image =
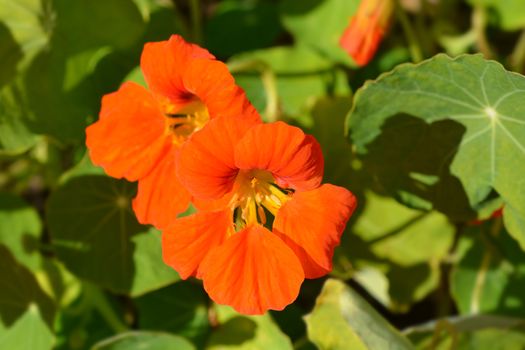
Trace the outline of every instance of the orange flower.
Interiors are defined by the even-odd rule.
[[[125,82],[119,90],[103,97],[99,120],[86,129],[86,143],[93,163],[102,166],[110,176],[139,182],[137,195],[133,202],[133,208],[140,222],[154,225],[160,228],[168,226],[176,216],[188,207],[191,197],[176,177],[177,157],[180,148],[193,132],[200,129],[213,117],[244,115],[259,121],[259,116],[246,98],[244,93],[235,83],[225,64],[216,60],[208,51],[195,45],[187,43],[180,36],[174,35],[167,41],[146,43],[141,58],[141,67],[149,90],[132,82]]]
[[[195,134],[182,148],[179,159],[179,178],[195,197],[208,202],[205,208],[195,214],[176,220],[173,226],[163,232],[162,244],[164,261],[177,270],[183,279],[193,275],[203,279],[205,288],[212,299],[219,303],[233,306],[237,311],[247,314],[260,314],[269,309],[281,310],[296,299],[303,278],[316,278],[329,272],[332,267],[332,255],[346,224],[356,205],[356,198],[347,189],[327,184],[321,185],[323,170],[323,158],[319,145],[314,138],[282,122],[263,124],[239,118],[217,118]],[[272,232],[263,226],[272,226]]]
[[[394,8],[394,4],[392,0],[362,0],[356,14],[351,17],[350,24],[345,30],[340,40],[340,45],[353,59],[357,65],[362,66],[366,65],[374,55],[386,31]]]

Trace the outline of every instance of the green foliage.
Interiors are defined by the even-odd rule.
[[[457,219],[469,219],[469,211],[480,210],[494,196],[493,189],[502,198],[506,206],[512,209],[503,214],[511,220],[521,220],[525,215],[525,184],[519,170],[525,163],[525,155],[523,125],[525,121],[519,102],[523,97],[525,78],[517,74],[507,71],[497,62],[484,60],[481,56],[460,56],[454,60],[441,54],[418,65],[403,65],[368,84],[356,93],[355,104],[348,118],[349,137],[359,153],[363,155],[365,166],[378,176],[386,189],[407,204],[421,208],[435,208]],[[525,247],[525,236],[522,227],[509,232]],[[387,162],[378,159],[380,153]]]
[[[97,344],[93,348],[93,350],[115,350],[138,349],[161,350],[193,350],[195,349],[193,345],[183,338],[175,335],[150,332],[128,332],[111,338]]]
[[[2,273],[2,279],[0,279],[0,345],[4,348],[8,349],[12,348],[25,349],[33,348],[38,349],[50,349],[53,342],[52,326],[55,309],[53,302],[40,288],[35,278],[27,268],[17,262],[8,249],[0,244],[0,269]],[[33,334],[29,339],[27,334]]]
[[[296,42],[304,44],[311,47],[318,52],[334,61],[348,65],[353,65],[352,61],[338,44],[341,35],[358,7],[359,1],[355,0],[306,0],[302,1],[286,0],[281,3],[281,9],[283,24],[295,38]]]
[[[390,349],[403,350],[412,349],[410,342],[400,334],[383,318],[360,296],[354,291],[343,283],[336,280],[327,280],[312,312],[306,318],[309,338],[321,349]]]
[[[137,222],[131,209],[131,199],[135,193],[135,187],[124,181],[119,181],[103,176],[79,176],[71,179],[57,189],[49,199],[47,210],[47,218],[50,230],[53,236],[53,244],[60,259],[78,276],[97,283],[118,293],[128,293],[132,295],[139,295],[177,281],[178,275],[160,260],[160,233],[154,229],[143,226]]]
[[[358,67],[338,42],[361,0],[0,0],[0,349],[62,350],[177,349],[183,350],[262,349],[290,350],[361,349],[517,350],[525,348],[525,108],[525,34],[524,0],[401,1],[373,60],[364,67]],[[358,207],[347,226],[333,259],[333,270],[328,279],[305,280],[296,301],[282,311],[273,311],[261,316],[240,315],[228,307],[214,304],[197,278],[184,281],[162,261],[161,232],[137,222],[131,206],[137,184],[107,177],[102,168],[92,165],[85,144],[85,127],[98,119],[101,98],[129,80],[148,87],[140,68],[140,55],[145,42],[166,40],[175,33],[204,47],[225,63],[265,121],[283,120],[300,127],[320,142],[325,162],[324,181],[350,189],[358,199]],[[503,207],[503,218],[492,214]]]
[[[462,314],[490,313],[494,314],[515,316],[520,317],[525,311],[525,297],[522,292],[525,287],[525,262],[523,258],[523,252],[518,245],[501,226],[501,221],[485,224],[467,233],[470,246],[455,268],[451,276],[451,290],[459,309]],[[472,241],[472,235],[479,235],[478,239]]]
[[[217,319],[222,325],[211,335],[207,349],[212,350],[224,350],[228,349],[235,350],[246,350],[250,349],[257,350],[269,349],[284,350],[289,350],[293,349],[291,342],[279,329],[268,314],[260,316],[246,316],[240,315],[228,307],[223,307],[219,306],[217,309]]]

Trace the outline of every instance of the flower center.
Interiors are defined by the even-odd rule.
[[[173,107],[169,108],[165,114],[166,118],[166,133],[172,135],[173,143],[180,145],[185,142],[188,137],[194,132],[202,128],[209,120],[209,115],[208,110],[202,101],[198,99],[194,99],[183,107],[175,111]]]
[[[237,210],[236,224],[240,230],[246,226],[258,223],[265,225],[267,220],[264,208],[275,217],[276,213],[284,203],[290,199],[290,191],[282,189],[275,184],[275,180],[270,172],[263,170],[241,170],[237,176],[236,181],[237,188],[236,195],[232,200],[232,207]]]

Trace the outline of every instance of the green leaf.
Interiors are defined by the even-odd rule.
[[[36,210],[30,206],[20,198],[14,195],[7,193],[0,193],[0,242],[9,248],[18,261],[30,269],[35,270],[40,267],[41,257],[38,250],[40,235],[42,227],[40,219]]]
[[[135,300],[139,316],[138,322],[141,329],[165,331],[181,335],[193,341],[193,343],[202,347],[209,332],[210,328],[208,317],[208,306],[209,300],[201,285],[190,281],[180,281],[172,285],[156,291],[147,294],[140,297]]]
[[[344,349],[360,350],[365,349],[413,349],[411,343],[396,330],[383,318],[361,297],[357,293],[340,281],[330,279],[327,280],[312,312],[306,318],[309,339],[321,349],[329,349],[333,350]]]
[[[522,101],[525,91],[525,77],[506,71],[499,63],[483,59],[480,55],[465,55],[453,59],[441,54],[418,65],[409,64],[403,65],[367,84],[355,94],[354,107],[347,119],[349,135],[358,153],[364,160],[365,166],[389,192],[395,194],[397,198],[412,206],[426,208],[433,207],[459,220],[470,220],[474,215],[473,210],[480,210],[496,196],[495,190],[511,210],[503,215],[525,217],[525,181],[521,175],[525,170],[525,112]],[[525,231],[512,228],[511,233],[525,249]]]
[[[252,50],[268,46],[272,44],[282,31],[276,4],[262,1],[248,1],[228,0],[218,3],[213,16],[206,23],[204,28],[205,34],[205,47],[218,57],[221,58],[227,57],[240,52]]]
[[[136,349],[159,350],[195,350],[194,346],[182,337],[166,333],[139,331],[129,332],[118,335],[100,342],[95,345],[91,350],[121,350]]]
[[[525,263],[523,259],[523,253],[516,241],[513,240],[503,228],[500,219],[495,219],[476,227],[471,227],[466,233],[465,239],[470,241],[471,245],[453,270],[451,277],[451,290],[459,310],[463,314],[489,313],[522,317],[525,312],[525,296],[523,292],[525,285]]]
[[[24,152],[35,143],[36,138],[24,122],[24,118],[29,114],[25,93],[18,82],[14,82],[17,73],[26,68],[35,55],[49,43],[49,25],[50,15],[47,8],[42,0],[22,0],[18,1],[0,0],[0,57],[2,57],[2,64],[0,68],[0,153],[16,154]]]
[[[439,285],[441,272],[440,265],[447,254],[453,240],[455,229],[445,216],[436,212],[424,212],[408,208],[391,198],[378,195],[366,189],[364,195],[359,196],[360,209],[354,216],[347,231],[343,236],[341,245],[336,251],[334,261],[336,273],[345,275],[351,272],[359,283],[388,308],[397,311],[406,311],[409,305],[424,298]]]
[[[348,156],[351,152],[351,146],[345,138],[343,129],[345,117],[351,107],[351,96],[343,97],[325,97],[319,98],[311,109],[311,113],[313,125],[306,131],[312,135],[320,142],[323,153],[325,164],[324,182],[347,187],[353,191],[356,187],[352,177],[354,170],[351,165],[351,160]]]
[[[49,350],[53,348],[54,338],[52,331],[49,329],[41,315],[38,308],[34,304],[30,304],[26,312],[7,330],[2,330],[0,325],[0,349],[19,350],[25,350],[29,349],[34,350]]]
[[[354,64],[349,56],[339,45],[339,41],[345,29],[349,24],[350,18],[355,12],[359,4],[359,0],[305,0],[301,1],[291,0],[284,0],[281,5],[281,15],[284,26],[293,35],[296,42],[310,46],[324,56],[334,61],[348,65],[353,67]]]
[[[60,186],[52,194],[47,205],[47,219],[54,247],[59,258],[63,261],[67,268],[79,277],[89,280],[118,293],[128,293],[135,296],[157,289],[178,280],[177,273],[163,263],[161,256],[160,232],[137,223],[129,202],[135,193],[135,186],[125,181],[119,181],[103,176],[89,175],[75,177]]]
[[[502,29],[511,31],[518,30],[525,27],[525,2],[521,0],[508,0],[504,1],[496,0],[469,0],[469,2],[475,6],[483,6],[495,12],[498,23]]]
[[[49,43],[50,39],[50,31],[52,26],[53,18],[48,2],[37,0],[20,0],[16,1],[6,0],[0,0],[0,38],[2,38],[0,46],[0,52],[4,52],[9,54],[7,62],[11,64],[15,63],[15,71],[22,62],[26,63],[32,59],[35,55]],[[5,71],[7,67],[3,64],[1,68],[2,73],[0,76],[5,77]]]
[[[229,65],[236,71],[236,67],[248,67],[243,70],[239,70],[235,75],[237,83],[244,88],[249,99],[259,111],[263,111],[269,99],[259,72],[253,70],[252,66],[262,66],[262,71],[268,70],[276,76],[276,84],[275,88],[279,98],[279,111],[290,117],[303,117],[318,98],[336,93],[347,94],[348,90],[344,73],[339,69],[335,68],[331,62],[323,58],[309,48],[302,46],[294,47],[278,47],[246,53],[235,56],[229,61]]]
[[[24,152],[36,143],[37,138],[29,129],[24,119],[30,112],[27,107],[27,101],[19,84],[13,84],[6,86],[0,90],[0,153],[17,154]]]
[[[0,10],[0,22],[4,21],[9,29],[10,24],[14,26],[13,37],[24,53],[26,45],[31,51],[31,59],[24,59],[24,65],[18,64],[20,73],[11,85],[16,87],[16,91],[2,98],[2,103],[21,103],[17,110],[23,109],[22,113],[10,112],[4,117],[6,126],[17,131],[21,128],[17,125],[22,121],[32,133],[49,134],[63,141],[78,141],[84,137],[84,129],[89,119],[98,113],[100,96],[107,91],[107,85],[117,87],[126,72],[126,56],[121,54],[119,62],[108,62],[112,68],[108,69],[104,60],[113,53],[128,50],[137,44],[145,29],[144,20],[136,4],[128,0],[111,0],[100,2],[85,0],[74,1],[62,0],[42,1],[24,0],[16,6],[11,2]],[[11,19],[11,9],[15,14],[16,22]],[[4,147],[14,148],[10,141]],[[119,20],[114,20],[117,13]]]
[[[264,350],[268,349],[283,350],[289,350],[293,349],[290,339],[284,334],[274,322],[268,313],[261,316],[246,316],[239,314],[229,307],[223,306],[217,306],[217,316],[220,326],[212,333],[206,350],[225,350],[229,349],[234,350]]]
[[[523,349],[525,345],[525,325],[523,320],[499,316],[485,315],[473,315],[475,316],[452,317],[440,319],[439,320],[411,327],[403,332],[413,341],[417,349],[425,350],[429,348],[439,350],[459,349],[464,350],[492,350],[496,349],[515,350]]]
[[[39,340],[33,345],[39,349],[49,349],[53,339],[50,329],[52,327],[55,308],[52,301],[40,288],[34,276],[26,267],[18,263],[7,248],[0,244],[0,270],[2,274],[0,281],[0,343],[2,349],[10,349],[15,348],[26,349],[22,345],[31,345],[30,340]],[[27,338],[27,334],[33,334],[35,337]]]

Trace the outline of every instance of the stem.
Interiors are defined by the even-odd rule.
[[[194,42],[199,44],[202,43],[202,24],[201,17],[200,0],[190,0],[191,24],[192,22],[192,38]]]
[[[93,306],[99,313],[109,326],[117,333],[121,333],[127,331],[128,327],[123,323],[109,303],[106,297],[101,290],[97,287],[88,283],[84,283],[85,292],[89,294],[89,298],[91,299]]]
[[[255,60],[246,61],[236,62],[228,64],[229,70],[233,73],[254,70],[260,73],[266,96],[266,107],[264,113],[265,119],[269,122],[273,122],[279,120],[279,100],[277,88],[277,80],[275,74],[269,65],[261,61]]]
[[[525,28],[521,33],[519,38],[516,44],[510,57],[510,64],[513,70],[517,72],[523,72],[524,68],[525,58]]]
[[[399,4],[399,0],[395,0],[395,7],[396,15],[402,26],[405,36],[405,37],[408,42],[408,46],[412,60],[413,62],[417,63],[423,60],[423,56],[420,44],[418,40],[412,25],[408,17],[405,12]]]
[[[486,21],[487,23],[485,8],[481,6],[475,6],[472,16],[472,26],[476,34],[477,41],[477,45],[480,52],[488,59],[494,56],[486,35],[485,28],[486,30]]]

